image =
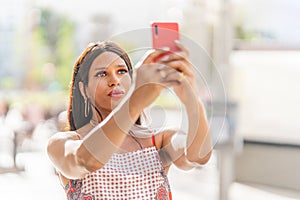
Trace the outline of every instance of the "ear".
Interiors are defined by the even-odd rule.
[[[81,80],[79,83],[79,89],[81,94],[84,99],[86,99],[87,98],[85,90],[85,86],[83,82]]]

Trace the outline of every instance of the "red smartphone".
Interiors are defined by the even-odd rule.
[[[159,56],[159,58],[154,59],[157,60],[163,56],[170,53],[175,52],[181,50],[176,46],[175,41],[175,40],[179,40],[179,26],[177,22],[153,22],[151,23],[152,37],[152,47],[155,49],[163,48],[164,47],[168,47],[170,48],[169,52],[166,52],[166,54]]]

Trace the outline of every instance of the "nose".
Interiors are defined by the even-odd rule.
[[[120,79],[117,74],[113,73],[109,76],[108,85],[110,87],[116,86],[120,84]]]

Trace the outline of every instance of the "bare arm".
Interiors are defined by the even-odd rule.
[[[80,178],[84,176],[88,171],[84,168],[77,164],[77,158],[75,153],[82,142],[79,135],[75,132],[59,132],[51,137],[48,142],[47,151],[49,157],[55,166],[57,170],[61,173],[66,177],[71,178]]]
[[[172,163],[179,168],[183,170],[190,170],[194,168],[200,164],[205,164],[209,159],[211,155],[211,150],[202,158],[199,154],[199,148],[201,148],[203,141],[197,142],[189,146],[190,148],[187,148],[187,143],[189,143],[188,138],[189,136],[185,133],[181,131],[177,130],[167,130],[162,133],[161,137],[159,137],[162,141],[161,148],[159,151],[160,156],[163,162],[164,166],[168,168]],[[194,157],[190,157],[191,153]]]
[[[209,126],[207,121],[206,112],[202,102],[199,97],[199,95],[194,82],[191,77],[187,75],[179,87],[175,88],[175,91],[185,106],[187,112],[188,118],[188,130],[186,144],[186,157],[190,162],[194,162],[199,164],[203,164],[207,163],[211,156],[212,150],[211,138],[209,132]]]
[[[159,151],[160,156],[163,162],[163,164],[167,169],[172,163],[174,164],[179,168],[183,170],[188,170],[193,169],[196,165],[188,160],[185,153],[186,141],[186,134],[178,131],[176,130],[167,130],[162,133],[162,138],[161,136],[162,143],[161,148]]]
[[[186,108],[188,116],[189,125],[186,146],[187,144],[186,155],[189,161],[194,162],[199,164],[203,164],[207,163],[211,156],[212,150],[211,138],[209,134],[209,129],[205,110],[203,105],[200,99],[195,96],[191,98],[189,104],[186,104]]]
[[[187,161],[200,164],[204,164],[208,162],[212,152],[212,147],[208,124],[206,116],[205,109],[199,97],[199,93],[196,86],[194,71],[192,67],[187,58],[188,54],[188,50],[186,49],[179,43],[178,46],[182,51],[178,53],[170,55],[166,57],[162,58],[160,62],[165,64],[171,68],[176,69],[176,73],[173,73],[173,77],[177,77],[178,84],[174,86],[174,90],[177,95],[185,106],[188,116],[188,130],[184,154],[186,155],[181,158],[183,159],[187,159]],[[167,79],[166,79],[166,81],[172,81]]]
[[[135,105],[125,106],[129,104],[129,99],[121,109],[120,109],[113,115],[108,118],[105,122],[101,124],[86,137],[82,139],[80,137],[76,132],[61,132],[56,134],[49,139],[47,149],[49,157],[55,166],[62,175],[68,178],[82,178],[88,173],[96,170],[102,167],[107,162],[109,158],[118,148],[126,136],[126,131],[128,131],[133,123],[138,117],[142,109]],[[120,116],[123,118],[121,128],[117,120]],[[130,110],[128,114],[127,110],[128,106]],[[130,103],[134,105],[134,102]]]
[[[153,63],[153,59],[165,51],[162,50],[158,50],[148,54],[142,65],[137,71],[137,76],[134,90],[131,96],[117,107],[117,108],[96,127],[83,138],[79,138],[76,132],[58,133],[51,138],[49,140],[47,148],[48,154],[54,165],[65,178],[82,178],[88,173],[101,168],[110,158],[115,151],[119,148],[133,124],[137,119],[144,108],[154,101],[164,87],[169,86],[173,84],[162,84],[160,78],[157,68],[161,65]],[[149,74],[154,74],[153,76],[149,76]]]

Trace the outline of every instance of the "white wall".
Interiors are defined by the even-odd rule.
[[[300,125],[299,121],[300,117],[300,51],[237,51],[232,53],[231,58],[231,85],[229,89],[229,96],[238,101],[239,107],[237,130],[237,134],[241,134],[244,137],[249,139],[280,142],[283,143],[293,143],[300,144]]]

